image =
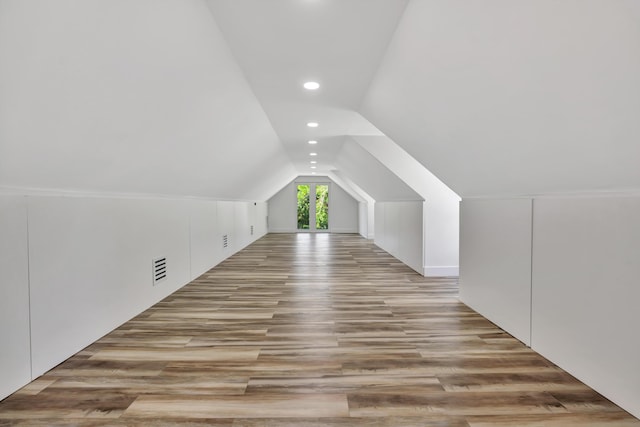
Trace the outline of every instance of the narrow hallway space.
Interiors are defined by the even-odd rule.
[[[640,422],[458,301],[457,278],[424,278],[357,234],[269,234],[228,259],[183,288],[94,343],[0,403],[0,426],[216,426],[239,427],[276,426],[300,427],[321,426],[458,426],[639,426]]]

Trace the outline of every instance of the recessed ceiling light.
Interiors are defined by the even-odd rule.
[[[315,169],[318,167],[315,166],[311,166],[311,169]]]
[[[316,175],[316,172],[313,172],[310,174],[315,175]]]
[[[304,88],[308,90],[316,90],[320,87],[319,83],[312,81],[310,81],[303,84]]]
[[[310,156],[317,156],[317,153],[313,152],[312,153],[311,151]]]
[[[308,127],[315,128],[319,126],[320,125],[316,122],[308,122],[307,125]]]
[[[317,141],[313,140],[308,141],[309,144],[317,144]]]
[[[318,162],[314,160],[313,160],[309,162],[312,164],[316,164]]]

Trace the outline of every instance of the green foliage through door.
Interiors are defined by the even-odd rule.
[[[297,228],[301,230],[304,229],[309,229],[309,217],[310,197],[309,193],[310,187],[309,185],[297,185]]]

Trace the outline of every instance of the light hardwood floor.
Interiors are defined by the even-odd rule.
[[[640,426],[639,421],[537,354],[458,301],[456,279],[421,277],[367,240],[355,235],[305,234],[269,234],[0,403],[0,426],[225,426],[232,427],[391,426]]]

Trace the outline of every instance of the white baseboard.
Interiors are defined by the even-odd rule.
[[[269,229],[267,233],[296,233],[301,232],[306,233],[313,232],[308,230],[286,229]],[[328,231],[331,233],[339,233],[358,234],[358,230],[343,228],[333,228]],[[326,232],[326,230],[318,230],[315,232]]]
[[[295,233],[298,231],[295,229],[270,229],[269,228],[268,233]]]
[[[459,276],[459,266],[424,266],[424,277],[436,277],[455,276]]]
[[[333,233],[339,233],[358,234],[358,230],[357,229],[341,228],[331,228],[330,232]]]

